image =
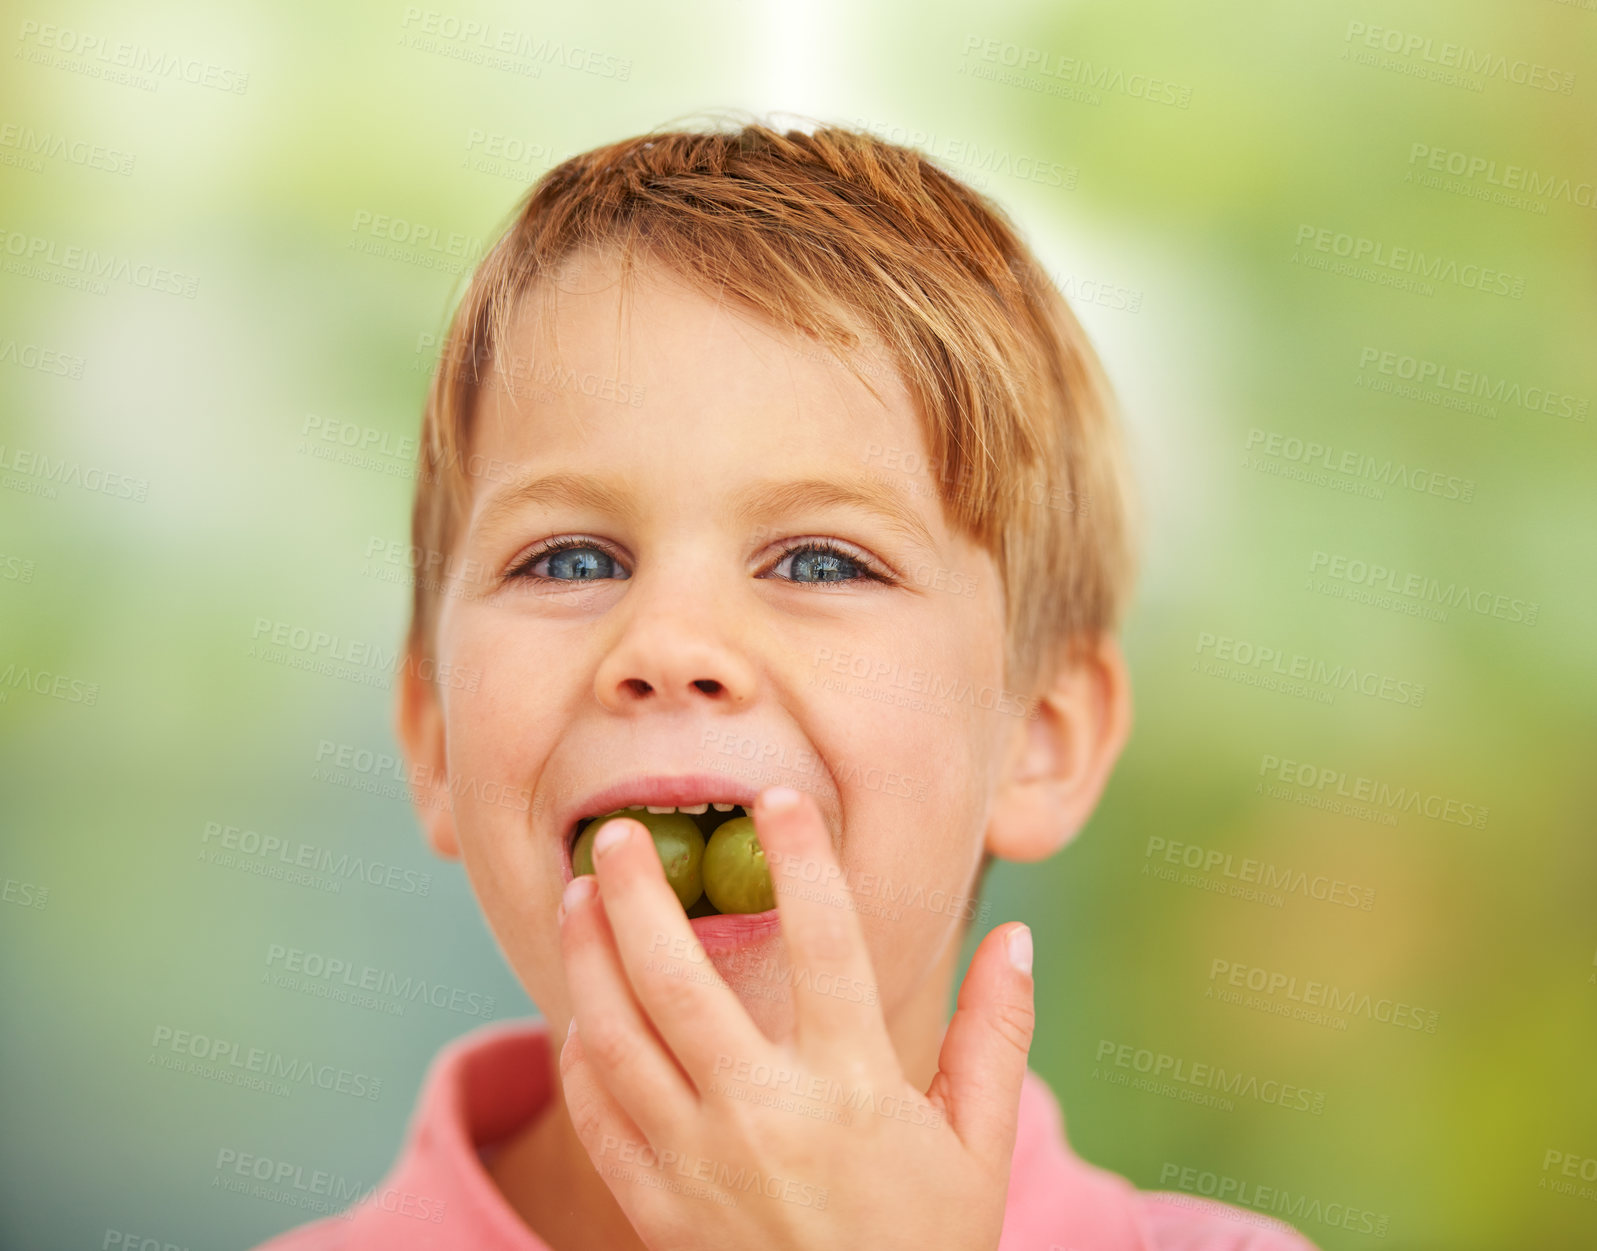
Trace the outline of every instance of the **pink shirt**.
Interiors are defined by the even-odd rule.
[[[552,1073],[550,1040],[542,1023],[511,1022],[486,1025],[447,1044],[431,1062],[401,1155],[383,1182],[348,1212],[300,1226],[263,1243],[256,1251],[431,1251],[466,1247],[474,1251],[548,1251],[547,1245],[515,1214],[486,1171],[479,1150],[504,1140],[533,1120],[549,1102]],[[1139,1192],[1128,1180],[1076,1158],[1064,1139],[1058,1102],[1041,1078],[1028,1070],[1022,1092],[1000,1251],[1316,1251],[1311,1244],[1287,1227],[1262,1216],[1187,1195]]]

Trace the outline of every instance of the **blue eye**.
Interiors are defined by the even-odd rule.
[[[549,576],[562,580],[587,580],[603,578],[613,573],[615,566],[613,559],[607,554],[594,549],[563,549],[551,553],[549,559]]]
[[[789,549],[774,568],[779,569],[783,563],[791,563],[791,572],[787,580],[804,584],[880,580],[863,562],[841,549],[826,543],[806,543]]]
[[[541,581],[559,581],[566,582],[603,580],[608,578],[625,579],[631,576],[620,568],[609,553],[591,542],[580,539],[558,540],[537,550],[510,572],[509,577]],[[547,561],[548,573],[537,573],[537,567]]]
[[[530,553],[506,574],[506,579],[538,583],[568,583],[628,579],[630,575],[606,549],[594,541],[575,536],[549,542]],[[893,579],[875,568],[870,561],[828,541],[800,541],[787,549],[764,577],[776,574],[781,580],[800,585],[873,582],[891,584]],[[791,566],[787,575],[779,572],[784,565]]]

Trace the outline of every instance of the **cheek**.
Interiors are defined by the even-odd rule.
[[[811,678],[817,727],[825,725],[826,740],[815,745],[836,777],[851,821],[856,812],[882,833],[869,841],[874,855],[894,850],[921,866],[921,876],[960,871],[967,859],[965,843],[975,846],[989,787],[989,762],[1019,704],[999,689],[1002,673],[1001,643],[984,618],[968,608],[962,613],[931,604],[924,620],[907,624],[889,658],[856,653],[819,668]]]
[[[485,916],[507,959],[536,999],[549,988],[528,985],[528,973],[559,967],[555,911],[562,883],[561,850],[532,802],[543,765],[556,738],[557,720],[546,711],[557,695],[548,688],[548,658],[510,631],[462,629],[456,634],[452,660],[466,671],[481,675],[474,689],[451,689],[445,701],[446,762],[452,807],[465,869]]]
[[[460,669],[478,679],[472,687],[449,691],[445,705],[446,762],[457,800],[478,796],[492,784],[530,789],[557,736],[557,719],[550,711],[561,702],[559,667],[551,665],[548,651],[527,635],[489,620],[469,623],[459,633],[453,659]]]
[[[560,849],[535,827],[531,805],[523,798],[531,793],[530,783],[507,794],[487,788],[475,789],[461,783],[452,798],[463,866],[483,916],[505,960],[532,1001],[548,1014],[559,1011],[566,1002],[556,912],[562,885]]]
[[[943,634],[906,631],[915,643],[897,649],[891,668],[856,666],[855,673],[827,673],[823,692],[831,737],[815,746],[838,780],[846,824],[843,864],[887,1008],[912,993],[975,903],[972,897],[989,789],[988,762],[997,723],[1012,720],[998,709],[1000,662],[990,671],[985,662],[996,654],[997,643],[984,638],[979,646],[958,630]]]

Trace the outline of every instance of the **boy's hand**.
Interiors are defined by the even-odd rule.
[[[561,934],[575,1021],[559,1059],[567,1105],[577,1134],[645,1244],[653,1250],[854,1248],[995,1248],[1003,1222],[1019,1098],[1034,1022],[1029,930],[1018,924],[989,933],[976,951],[939,1054],[939,1071],[924,1095],[907,1082],[890,1041],[863,938],[818,808],[809,795],[779,809],[764,792],[753,814],[769,862],[784,869],[811,863],[820,871],[773,872],[780,921],[791,965],[795,1028],[789,1042],[768,1041],[705,955],[641,825],[621,818],[606,827],[625,836],[594,849],[597,890],[589,876],[568,887]]]

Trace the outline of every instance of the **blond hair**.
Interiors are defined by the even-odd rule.
[[[1132,488],[1109,386],[1090,343],[1057,289],[1001,210],[918,152],[845,127],[779,132],[756,122],[736,129],[664,131],[638,136],[571,157],[539,178],[476,270],[453,316],[425,406],[412,541],[419,552],[449,553],[471,501],[466,459],[473,409],[523,297],[539,283],[552,301],[560,269],[584,249],[615,249],[626,267],[641,257],[661,263],[715,299],[735,298],[780,326],[804,333],[839,355],[868,388],[858,354],[867,343],[881,346],[920,411],[945,520],[993,556],[1006,594],[1005,685],[1029,695],[1077,641],[1118,629],[1134,576]],[[431,656],[440,595],[435,581],[416,579],[409,646],[416,655]]]

